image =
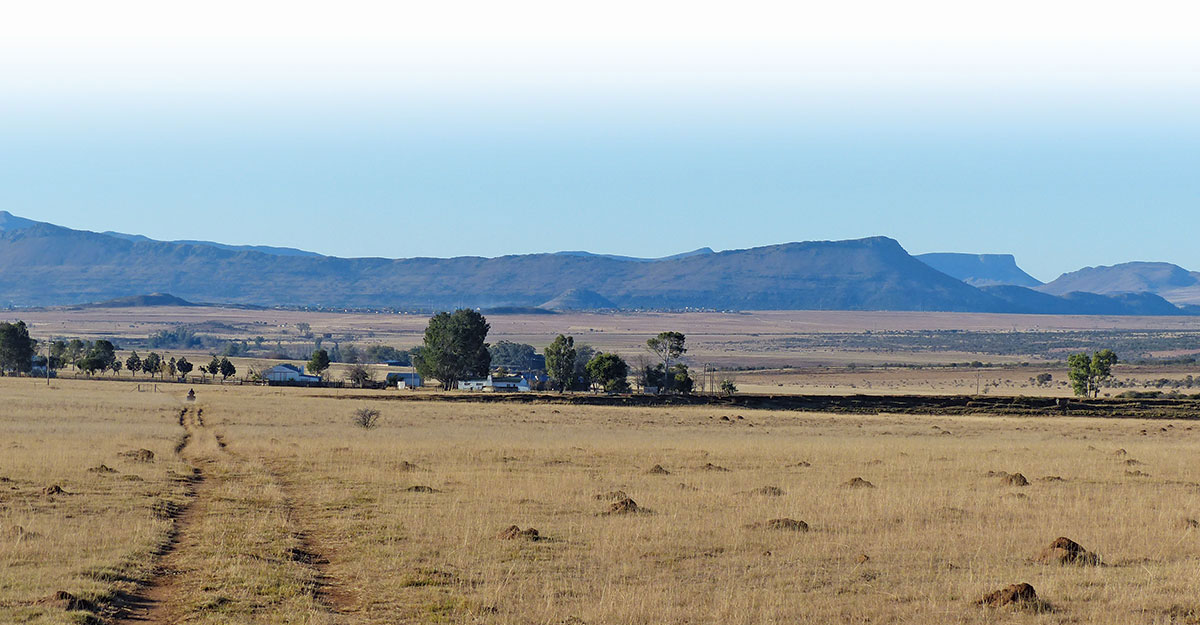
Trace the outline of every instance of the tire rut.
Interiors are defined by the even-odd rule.
[[[175,454],[187,461],[192,474],[178,477],[187,482],[184,504],[164,510],[161,514],[172,520],[172,525],[162,545],[152,553],[157,560],[152,578],[131,593],[124,593],[117,596],[109,611],[113,616],[111,622],[118,625],[129,624],[156,624],[167,625],[175,622],[170,613],[170,602],[180,571],[175,564],[183,538],[195,520],[202,516],[206,492],[211,488],[206,479],[202,462],[187,459],[185,452],[195,438],[197,431],[204,427],[198,406],[180,408],[179,423],[186,430],[175,446]]]

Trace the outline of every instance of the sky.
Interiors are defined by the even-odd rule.
[[[6,9],[0,37],[0,210],[80,229],[121,231],[159,238],[289,246],[342,256],[482,256],[572,250],[654,257],[707,246],[719,251],[794,241],[891,236],[912,252],[1013,253],[1022,267],[1043,281],[1083,266],[1161,259],[1200,271],[1200,175],[1200,41],[1194,29],[1200,11],[1183,2],[949,2],[610,2],[591,5],[546,1],[407,3],[362,1],[169,3],[120,1],[32,3]]]

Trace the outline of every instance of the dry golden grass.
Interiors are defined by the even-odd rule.
[[[177,547],[167,558],[176,571],[164,600],[169,622],[229,623],[794,623],[988,623],[1185,623],[1200,611],[1200,530],[1186,523],[1200,517],[1200,426],[1192,422],[1045,418],[849,416],[688,408],[633,408],[370,402],[370,392],[323,399],[297,388],[200,388],[204,420],[176,463],[196,465],[204,472]],[[143,510],[116,506],[106,496],[141,502],[145,495],[83,489],[87,467],[125,447],[161,445],[166,459],[181,428],[169,417],[179,400],[129,392],[129,384],[56,382],[56,393],[0,378],[5,403],[0,440],[20,442],[23,461],[0,460],[0,474],[22,474],[30,490],[56,471],[82,515],[118,507],[128,527],[145,517],[150,539],[161,530]],[[1,622],[17,621],[35,609],[26,604],[61,589],[82,592],[97,581],[80,573],[92,567],[117,565],[146,550],[137,533],[109,535],[52,507],[38,517],[76,547],[37,561],[6,543],[0,554]],[[1032,558],[1059,536],[1068,536],[1103,557],[1104,567],[1065,567],[1036,564]],[[1048,610],[990,609],[973,604],[985,594],[1018,581],[1033,584]],[[610,501],[595,496],[622,490],[649,513],[606,516]],[[381,427],[363,431],[350,425],[352,410],[367,404],[382,410]],[[779,518],[803,520],[808,532],[772,530],[752,525]],[[5,522],[27,508],[31,493],[0,501]],[[542,541],[498,537],[510,525],[538,529]],[[85,442],[95,456],[76,462],[61,446]],[[1023,473],[1032,484],[1016,488],[987,472]],[[875,488],[846,488],[854,476],[873,482]],[[754,493],[763,486],[779,487],[781,495]],[[430,486],[437,492],[409,492],[412,486]],[[670,474],[648,473],[657,464]]]

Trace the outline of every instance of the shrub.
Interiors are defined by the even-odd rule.
[[[355,426],[365,429],[372,429],[378,426],[380,414],[378,410],[370,408],[361,408],[355,411],[352,421]]]

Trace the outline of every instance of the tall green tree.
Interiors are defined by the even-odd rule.
[[[575,377],[577,352],[574,346],[573,337],[559,334],[552,343],[543,350],[546,362],[546,369],[548,377],[558,388],[560,393],[573,387]]]
[[[220,374],[220,358],[214,354],[206,368],[206,371],[215,378],[216,376]]]
[[[0,323],[0,372],[28,373],[32,368],[32,361],[35,351],[35,345],[29,334],[26,324],[22,320],[14,323]]]
[[[181,377],[185,377],[194,369],[194,365],[186,359],[186,357],[181,356],[176,362],[176,368]]]
[[[132,351],[130,356],[126,358],[125,365],[126,369],[130,371],[132,377],[136,377],[137,372],[142,370],[142,361],[136,351]]]
[[[1110,349],[1097,350],[1094,354],[1080,353],[1070,355],[1068,359],[1068,378],[1076,396],[1094,397],[1098,396],[1100,383],[1111,376],[1111,370],[1118,360],[1117,355]]]
[[[501,340],[489,348],[492,366],[502,366],[514,371],[524,371],[538,369],[543,366],[543,359],[536,354],[535,348],[531,345]]]
[[[330,366],[331,360],[327,351],[323,349],[315,349],[305,367],[311,374],[319,376]]]
[[[486,338],[490,326],[483,315],[476,311],[468,309],[459,309],[452,313],[440,312],[431,318],[426,329],[422,349],[413,359],[418,371],[424,378],[437,378],[445,390],[453,389],[460,380],[470,377],[482,377],[487,375],[491,361]]]
[[[117,359],[115,351],[115,347],[109,340],[101,339],[90,345],[86,353],[77,362],[79,369],[90,375],[98,371],[102,372],[110,368]]]
[[[155,352],[152,352],[142,360],[142,370],[151,376],[152,378],[160,372],[163,366],[163,362],[161,356]]]
[[[646,349],[662,361],[663,369],[669,373],[672,369],[671,361],[680,358],[687,350],[685,346],[685,335],[679,332],[667,331],[647,340]],[[665,386],[662,391],[670,391],[673,385],[672,375],[668,375],[663,378]]]
[[[598,384],[608,393],[626,392],[630,389],[627,379],[629,369],[627,363],[618,355],[614,353],[599,353],[587,362],[586,367],[594,384]]]
[[[218,366],[218,371],[224,380],[236,374],[236,366],[226,357],[222,357]]]

